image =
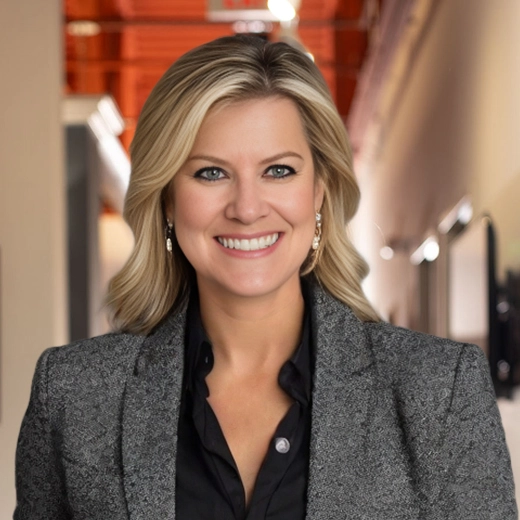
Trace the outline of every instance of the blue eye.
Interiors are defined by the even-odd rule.
[[[269,167],[266,173],[273,177],[278,179],[286,177],[291,175],[295,173],[295,171],[292,167],[284,165],[275,165],[270,167]]]
[[[195,177],[200,178],[211,181],[215,181],[220,179],[224,177],[223,171],[218,168],[211,167],[205,168],[199,170],[195,173]]]

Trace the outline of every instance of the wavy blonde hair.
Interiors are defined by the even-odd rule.
[[[352,168],[352,154],[345,129],[323,78],[315,64],[303,53],[283,43],[269,43],[251,35],[221,38],[194,49],[183,56],[170,67],[153,89],[142,110],[130,150],[132,171],[125,203],[124,216],[135,237],[135,246],[129,259],[122,269],[110,282],[107,301],[113,324],[117,329],[145,335],[173,309],[174,313],[184,304],[195,273],[175,241],[172,256],[166,252],[164,206],[166,193],[173,177],[187,159],[199,129],[208,111],[217,104],[274,96],[290,98],[299,109],[313,157],[316,176],[324,185],[323,219],[322,236],[318,255],[310,253],[302,268],[302,275],[313,274],[324,289],[351,308],[359,318],[365,321],[378,321],[378,316],[362,292],[361,281],[368,272],[367,265],[352,245],[346,233],[346,226],[357,210],[360,193]]]

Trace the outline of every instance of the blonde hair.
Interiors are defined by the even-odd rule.
[[[132,173],[125,203],[124,216],[135,236],[135,247],[125,266],[110,282],[107,303],[114,325],[120,330],[146,335],[173,308],[174,312],[184,304],[194,277],[193,269],[174,240],[172,256],[166,252],[164,204],[166,191],[173,177],[187,159],[199,129],[208,111],[217,104],[273,96],[290,98],[299,109],[312,153],[317,177],[324,184],[324,202],[321,210],[323,226],[319,255],[311,254],[302,267],[302,276],[312,273],[325,290],[350,307],[361,320],[378,321],[378,316],[363,294],[361,282],[368,272],[367,265],[352,245],[346,233],[346,226],[357,210],[359,199],[359,190],[352,169],[352,155],[346,132],[324,80],[314,63],[303,53],[283,43],[269,43],[251,35],[221,38],[194,49],[183,56],[169,68],[153,89],[142,110],[130,150]]]

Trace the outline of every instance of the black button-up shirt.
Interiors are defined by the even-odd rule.
[[[311,345],[310,320],[307,302],[301,343],[291,358],[281,368],[278,379],[279,385],[294,401],[287,413],[278,426],[258,475],[250,502],[246,509],[245,494],[238,470],[216,416],[207,400],[209,393],[205,379],[214,366],[212,348],[201,323],[198,298],[194,289],[188,308],[186,342],[186,369],[179,424],[176,491],[176,516],[181,520],[303,520],[305,516],[309,457],[311,380],[313,371]]]

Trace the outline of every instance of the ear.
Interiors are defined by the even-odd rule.
[[[322,206],[324,197],[324,192],[325,190],[323,181],[319,178],[317,178],[315,183],[314,192],[314,205],[316,212],[320,212],[319,211]]]

